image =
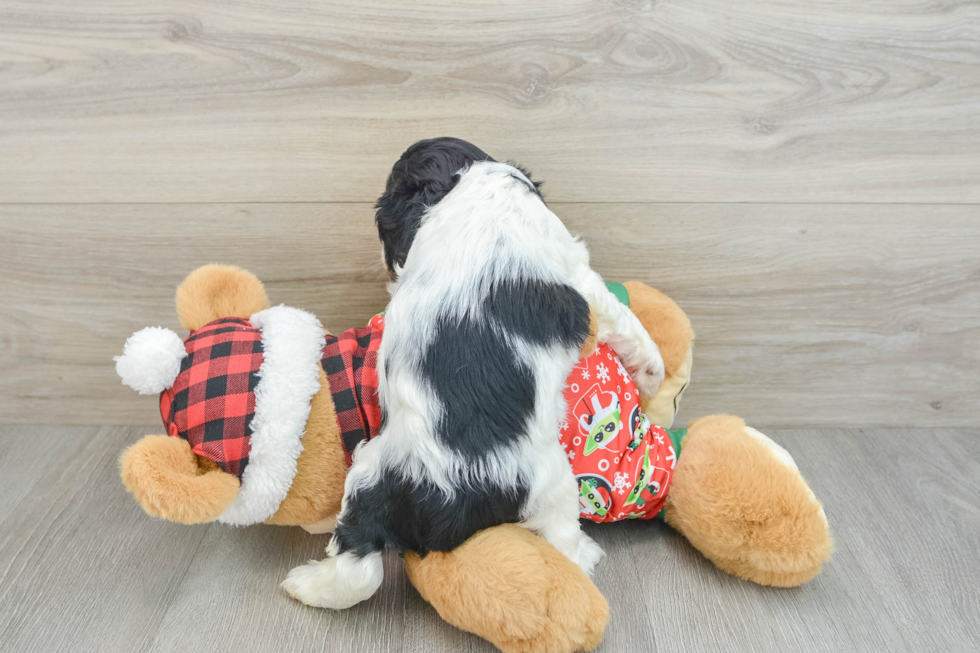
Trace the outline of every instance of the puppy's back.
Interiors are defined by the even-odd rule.
[[[395,288],[386,319],[386,333],[381,355],[384,378],[382,398],[398,398],[404,376],[418,376],[434,394],[441,411],[431,426],[442,445],[461,455],[485,460],[494,452],[519,440],[536,408],[536,372],[546,371],[539,358],[555,355],[552,350],[577,350],[589,333],[589,309],[586,300],[563,280],[560,267],[547,252],[551,245],[541,227],[556,219],[535,195],[535,187],[510,165],[493,163],[475,163],[464,173],[456,188],[425,216]],[[398,411],[402,404],[396,403],[388,408]],[[392,374],[400,380],[396,387]]]

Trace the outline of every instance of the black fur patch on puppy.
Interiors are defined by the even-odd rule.
[[[530,344],[547,346],[556,343],[569,347],[579,348],[589,335],[589,308],[585,299],[570,286],[532,279],[500,283],[492,289],[483,306],[481,320],[466,318],[456,324],[444,318],[439,321],[437,334],[422,359],[421,374],[439,397],[442,411],[436,434],[445,446],[469,459],[483,459],[491,452],[510,445],[526,434],[528,421],[535,411],[536,387],[532,361],[520,360],[507,337],[516,337]],[[491,396],[484,392],[488,387],[494,389]]]
[[[350,552],[362,557],[389,545],[399,552],[414,551],[424,557],[430,551],[452,551],[478,531],[503,523],[517,522],[529,491],[526,483],[522,479],[513,490],[484,485],[462,489],[449,498],[429,481],[411,481],[395,470],[383,470],[380,482],[372,486],[355,490],[346,500],[344,515],[333,536],[337,541],[338,553]]]
[[[484,314],[504,328],[507,332],[525,339],[534,344],[547,345],[557,343],[571,347],[579,347],[588,338],[590,323],[590,309],[584,297],[571,286],[530,278],[500,282],[491,288],[484,306]]]
[[[445,320],[439,321],[437,334],[423,358],[421,373],[439,397],[442,413],[435,434],[447,448],[463,455],[468,459],[481,459],[491,452],[511,443],[524,434],[528,420],[535,410],[535,377],[527,361],[519,361],[502,335],[491,324],[476,322],[467,318],[461,324],[451,324]],[[485,389],[493,389],[491,395]]]
[[[386,264],[390,272],[396,265],[403,266],[426,209],[436,204],[455,187],[459,180],[458,172],[466,168],[475,161],[495,161],[490,156],[474,145],[460,139],[449,137],[420,140],[408,148],[394,165],[387,180],[385,192],[376,202],[376,222],[380,238],[383,244]]]

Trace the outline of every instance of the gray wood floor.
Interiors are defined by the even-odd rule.
[[[446,625],[409,585],[397,556],[387,556],[384,587],[371,601],[337,614],[300,606],[278,590],[277,583],[291,566],[320,554],[327,540],[294,528],[201,526],[185,527],[147,518],[126,494],[118,478],[115,460],[120,450],[145,432],[142,427],[12,427],[0,428],[0,642],[1,651],[143,652],[304,651],[492,651],[490,644]],[[834,559],[814,581],[796,590],[779,590],[747,584],[716,570],[668,527],[659,523],[626,523],[588,528],[609,554],[596,573],[597,584],[609,600],[613,612],[602,651],[963,651],[980,649],[980,430],[843,430],[772,431],[771,435],[791,452],[825,506],[838,545]]]

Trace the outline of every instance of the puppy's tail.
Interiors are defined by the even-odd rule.
[[[240,484],[236,477],[223,471],[215,464],[198,458],[193,452],[189,443],[184,439],[162,435],[148,435],[124,451],[120,457],[120,469],[123,483],[149,515],[184,524],[193,524],[215,521],[236,497]]]
[[[243,269],[228,265],[209,264],[201,267],[190,273],[178,288],[176,294],[176,307],[181,324],[188,330],[196,330],[220,318],[233,317],[249,318],[252,314],[268,308],[270,304],[262,283],[255,275]]]

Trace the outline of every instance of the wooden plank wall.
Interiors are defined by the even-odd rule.
[[[690,313],[698,336],[693,384],[685,396],[682,418],[722,411],[739,413],[760,426],[975,425],[980,417],[980,32],[980,5],[966,0],[762,1],[735,4],[719,0],[497,2],[273,2],[43,3],[0,0],[0,422],[116,424],[153,422],[154,402],[121,387],[110,362],[129,333],[151,323],[177,327],[171,293],[182,277],[198,264],[217,260],[247,266],[268,282],[271,298],[314,310],[332,330],[356,325],[384,306],[385,294],[371,208],[398,153],[417,138],[449,134],[472,140],[498,158],[515,158],[544,180],[548,203],[591,244],[595,268],[611,279],[640,279],[668,292]]]

